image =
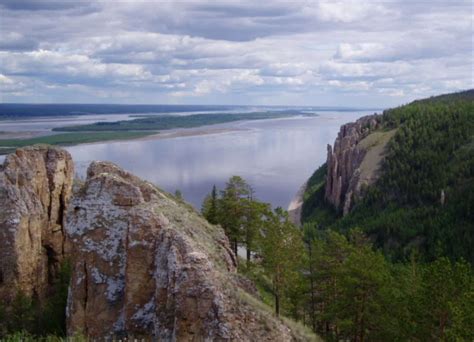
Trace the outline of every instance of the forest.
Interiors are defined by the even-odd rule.
[[[472,246],[474,242],[474,90],[465,92],[420,100],[404,106],[388,110],[383,113],[382,129],[398,128],[395,137],[389,142],[386,156],[381,167],[381,176],[373,186],[367,188],[350,213],[343,218],[329,206],[324,203],[324,189],[325,175],[324,166],[311,177],[305,196],[302,219],[306,222],[314,222],[322,229],[332,229],[344,233],[353,227],[360,227],[383,252],[389,258],[394,261],[407,261],[412,253],[417,253],[423,260],[430,261],[443,255],[454,261],[463,258],[472,264],[474,260]]]
[[[360,228],[350,229],[345,235],[329,229],[320,229],[315,222],[306,223],[302,229],[290,223],[287,213],[279,207],[272,211],[269,204],[260,202],[255,198],[253,189],[241,177],[233,176],[227,183],[225,189],[218,191],[215,186],[203,202],[202,213],[210,222],[222,225],[232,243],[233,250],[239,254],[239,271],[256,282],[262,300],[274,309],[276,315],[284,315],[302,322],[328,341],[383,341],[472,340],[474,336],[474,275],[470,264],[462,259],[454,261],[442,256],[430,262],[424,262],[420,255],[413,253],[406,262],[391,262]],[[324,168],[318,172],[324,174]]]
[[[387,146],[386,156],[382,163],[380,178],[371,186],[367,187],[349,214],[344,217],[324,200],[326,164],[317,169],[309,180],[304,199],[302,214],[305,230],[305,241],[315,239],[314,248],[307,247],[318,261],[311,267],[324,270],[323,275],[317,272],[313,284],[321,285],[321,277],[331,285],[318,291],[318,299],[338,298],[323,305],[325,311],[317,317],[331,317],[331,323],[325,326],[319,321],[315,322],[316,331],[324,335],[340,338],[341,324],[334,326],[334,320],[350,319],[352,337],[345,335],[352,340],[380,340],[382,336],[393,336],[387,340],[462,340],[472,340],[474,336],[473,316],[474,306],[474,280],[472,271],[474,234],[474,90],[434,97],[384,111],[380,130],[397,129],[397,133]],[[346,291],[356,288],[362,292],[352,295],[352,305],[343,302],[344,290],[339,289],[348,281]],[[366,321],[373,312],[375,322]],[[365,293],[364,286],[369,286],[373,292]],[[361,270],[350,266],[357,261]],[[333,266],[340,266],[340,274]],[[358,322],[359,328],[352,326]]]

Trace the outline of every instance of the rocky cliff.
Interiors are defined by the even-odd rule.
[[[360,179],[360,167],[369,148],[358,144],[380,125],[381,117],[375,114],[368,116],[362,117],[355,122],[349,123],[342,126],[335,141],[334,146],[328,145],[327,149],[328,153],[327,160],[327,170],[325,194],[325,199],[337,209],[341,211],[345,214],[349,211],[353,203],[353,196],[360,188],[359,177]]]
[[[73,198],[66,216],[66,229],[71,242],[74,262],[67,309],[69,335],[80,332],[92,338],[117,337],[141,337],[167,341],[233,340],[238,341],[288,341],[298,338],[292,331],[269,313],[255,305],[256,300],[240,288],[235,265],[235,257],[221,228],[208,223],[190,207],[152,185],[122,170],[111,163],[95,162],[88,169],[86,181]]]
[[[55,277],[60,263],[63,259],[67,251],[66,237],[63,228],[64,212],[72,193],[73,173],[73,165],[71,157],[66,151],[60,149],[43,147],[31,147],[17,150],[14,154],[7,156],[0,170],[0,300],[4,303],[8,303],[20,290],[23,294],[41,299],[46,296]]]
[[[59,265],[66,258],[71,259],[73,270],[70,282],[66,312],[68,334],[81,333],[91,339],[104,339],[112,337],[136,337],[165,341],[237,340],[242,341],[286,341],[307,339],[278,319],[255,296],[255,285],[236,273],[236,260],[222,229],[205,221],[193,208],[165,192],[110,163],[94,161],[88,169],[86,181],[73,187],[73,165],[70,155],[62,149],[43,147],[32,147],[18,150],[7,157],[0,171],[0,294],[4,306],[20,291],[29,296],[47,299]]]

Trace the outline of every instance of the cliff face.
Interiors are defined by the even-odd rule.
[[[70,156],[65,150],[43,147],[32,147],[19,150],[8,156],[0,171],[0,300],[7,306],[19,291],[42,300],[48,298],[51,283],[56,279],[59,264],[66,258],[71,260],[73,268],[69,288],[66,312],[68,334],[81,333],[89,338],[104,339],[111,337],[137,337],[167,341],[233,340],[240,341],[287,341],[305,339],[275,317],[255,296],[255,287],[251,282],[236,273],[236,261],[223,230],[207,222],[189,206],[157,188],[110,163],[96,162],[91,164],[84,184],[73,187],[73,164]]]
[[[81,332],[92,338],[111,336],[155,337],[159,340],[197,341],[206,340],[292,340],[289,329],[245,300],[246,294],[239,288],[235,270],[235,257],[221,228],[209,224],[192,209],[177,201],[170,195],[109,163],[95,162],[89,168],[86,182],[73,199],[67,214],[66,229],[73,247],[74,262],[67,309],[69,333]]]
[[[333,148],[328,144],[327,168],[328,167],[326,179],[325,199],[337,209],[347,214],[351,208],[353,196],[359,181],[360,172],[359,168],[368,150],[359,144],[368,134],[380,125],[380,116],[376,115],[371,115],[360,118],[355,122],[346,124],[342,126],[335,141]]]
[[[17,150],[15,154],[8,155],[0,169],[0,240],[1,244],[0,253],[0,300],[7,303],[20,291],[29,296],[35,296],[41,300],[46,295],[52,282],[55,278],[58,270],[59,264],[63,259],[67,251],[67,246],[63,226],[64,212],[72,192],[73,172],[73,165],[71,157],[66,151],[60,149],[43,147],[32,147]]]

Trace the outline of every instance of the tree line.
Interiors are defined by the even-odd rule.
[[[302,229],[290,223],[287,213],[280,208],[272,210],[269,204],[258,201],[255,197],[253,189],[239,176],[230,177],[223,190],[219,191],[215,186],[203,202],[202,213],[211,223],[222,225],[236,253],[243,247],[246,252],[238,269],[255,281],[263,299],[274,308],[276,315],[285,315],[302,322],[329,341],[415,341],[438,340],[474,340],[474,276],[470,264],[462,260],[455,262],[443,257],[428,263],[423,262],[419,255],[413,253],[407,262],[391,262],[360,229],[352,229],[345,234],[330,230],[321,230],[315,222],[305,224]]]

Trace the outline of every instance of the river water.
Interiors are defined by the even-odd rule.
[[[341,125],[373,112],[363,111],[352,112],[323,111],[316,117],[300,117],[255,121],[242,121],[192,129],[201,133],[207,130],[219,133],[129,141],[96,143],[67,147],[74,158],[77,176],[83,178],[88,165],[94,160],[108,160],[170,192],[180,190],[186,200],[199,209],[203,199],[214,184],[221,190],[231,175],[240,175],[254,188],[257,198],[276,206],[286,208],[300,187],[319,165],[325,162],[327,154],[326,146],[333,143]],[[54,127],[66,124],[73,124],[130,119],[130,115],[89,115],[84,117],[52,118],[29,120],[0,121],[0,131],[43,131],[45,135]],[[189,130],[174,130],[174,133],[182,133]],[[5,158],[1,155],[0,162]],[[169,135],[168,131],[162,135]]]
[[[100,143],[67,147],[74,159],[78,176],[84,177],[87,166],[94,160],[106,160],[111,161],[170,192],[180,190],[186,200],[199,209],[203,199],[214,184],[221,190],[230,176],[239,175],[248,181],[256,191],[256,197],[275,206],[287,207],[294,195],[316,168],[326,160],[328,142],[332,144],[341,125],[369,113],[360,111],[356,113],[340,112],[324,112],[317,117],[300,117],[285,119],[240,122],[211,126],[234,130],[224,133],[179,137],[163,139]]]

